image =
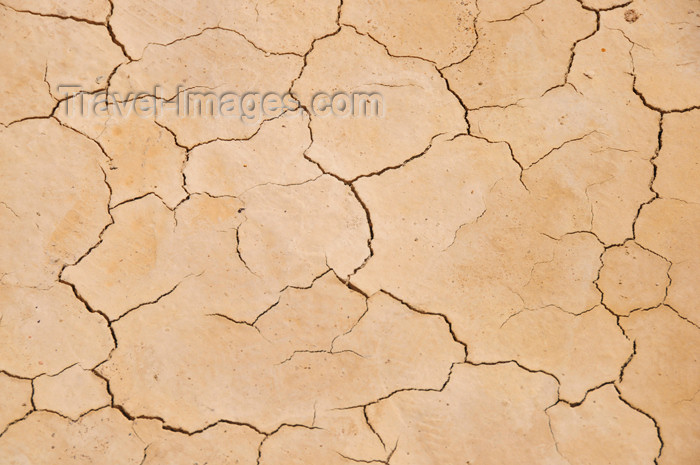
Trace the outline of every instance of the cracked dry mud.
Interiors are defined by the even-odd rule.
[[[0,0],[0,258],[0,465],[350,465],[354,463],[397,465],[692,465],[700,463],[700,8],[699,0],[239,0],[235,1],[95,0]],[[251,122],[207,116],[69,114],[80,97],[61,94],[63,84],[77,85],[84,94],[146,92],[159,85],[162,99],[178,98],[183,88],[290,93],[300,108]],[[341,91],[380,92],[387,111],[376,118],[321,117],[311,110],[314,94]]]

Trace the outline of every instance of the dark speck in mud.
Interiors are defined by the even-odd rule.
[[[632,9],[629,9],[625,11],[624,16],[625,20],[629,23],[633,23],[635,22],[639,19],[639,15],[636,11]]]

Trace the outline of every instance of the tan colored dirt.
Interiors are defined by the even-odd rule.
[[[0,465],[696,465],[700,459],[700,4],[697,0],[169,0],[0,0],[0,337]],[[211,96],[239,96],[238,117],[222,114],[223,102],[197,101],[198,113],[147,112],[148,103],[182,110],[193,94]],[[273,109],[262,95],[280,95]]]

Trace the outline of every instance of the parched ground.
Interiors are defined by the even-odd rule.
[[[0,0],[0,465],[350,465],[360,463],[402,465],[692,465],[700,463],[700,15],[699,0],[196,0]],[[295,111],[256,119],[69,113],[80,97],[148,92],[158,86],[163,100],[177,99],[186,88],[289,93],[301,106]],[[381,93],[386,111],[382,117],[321,117],[308,105],[315,94],[360,91]],[[80,95],[65,95],[65,85],[77,86]]]

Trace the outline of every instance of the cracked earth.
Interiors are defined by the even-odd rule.
[[[700,0],[615,0],[239,0],[235,1],[93,0],[0,0],[0,259],[0,465],[350,465],[358,463],[397,465],[694,465],[700,457]],[[83,94],[140,92],[161,85],[166,99],[177,97],[182,88],[289,92],[300,104],[296,118],[270,117],[251,123],[203,117],[70,115],[64,110],[79,97],[60,94],[64,84],[78,85]],[[387,112],[382,118],[320,118],[307,105],[317,92],[357,89],[382,92]]]

